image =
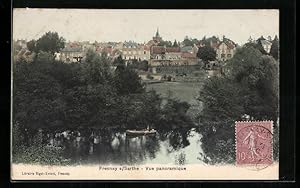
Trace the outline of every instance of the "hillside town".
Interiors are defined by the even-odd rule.
[[[174,75],[174,73],[182,72],[179,74],[186,76],[187,72],[192,72],[199,69],[199,66],[204,67],[209,76],[222,74],[222,66],[233,57],[239,45],[230,39],[224,36],[221,38],[214,36],[208,38],[204,37],[200,40],[190,38],[186,36],[182,42],[176,41],[173,42],[164,40],[159,31],[158,27],[152,39],[147,42],[142,43],[138,43],[132,40],[121,42],[108,42],[72,41],[66,42],[64,48],[55,54],[55,59],[67,63],[82,62],[85,58],[87,51],[91,50],[98,54],[105,54],[113,62],[116,58],[121,57],[128,66],[133,63],[142,64],[140,63],[146,64],[146,69],[139,70],[139,76],[144,80],[161,80],[169,76],[173,81],[178,74]],[[15,58],[25,58],[28,62],[33,61],[34,54],[28,49],[27,40],[17,40],[15,41],[17,53],[15,54]],[[273,39],[269,36],[266,39],[262,36],[256,40],[250,37],[246,44],[260,45],[266,54],[269,54],[272,44]],[[214,51],[211,59],[202,58],[199,54],[199,48],[208,47]],[[273,40],[277,39],[277,35]]]
[[[171,66],[196,65],[202,60],[197,55],[199,48],[206,46],[213,48],[216,53],[216,59],[212,63],[220,62],[224,62],[230,59],[234,56],[235,52],[239,45],[224,36],[220,39],[219,37],[213,36],[209,38],[204,38],[201,40],[185,38],[183,42],[177,42],[176,39],[172,45],[172,41],[164,41],[157,28],[156,34],[148,42],[138,43],[131,40],[122,42],[94,42],[86,41],[80,42],[76,41],[70,42],[66,42],[64,47],[60,52],[56,53],[56,59],[67,63],[74,62],[81,62],[88,50],[92,50],[100,54],[104,53],[112,60],[120,56],[128,63],[135,61],[147,61],[150,67]],[[17,57],[24,57],[30,61],[31,53],[28,49],[26,40],[16,40],[15,42],[19,48]],[[272,45],[272,38],[269,36],[266,40],[263,36],[256,40],[255,40],[250,37],[248,41],[250,43],[258,43],[262,46],[266,53],[269,53]]]

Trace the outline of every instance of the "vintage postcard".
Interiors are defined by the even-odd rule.
[[[278,180],[279,172],[279,10],[199,10],[91,9],[44,9],[18,8],[13,10],[12,81],[11,97],[12,101],[11,122],[11,180]]]

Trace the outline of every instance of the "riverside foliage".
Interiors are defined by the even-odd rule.
[[[214,77],[207,79],[201,91],[198,99],[203,103],[203,109],[199,117],[199,129],[203,136],[201,140],[203,149],[206,155],[203,159],[209,163],[235,162],[235,133],[234,122],[242,119],[241,117],[245,114],[249,115],[254,120],[273,120],[274,124],[274,158],[277,159],[278,155],[278,126],[277,122],[279,113],[279,69],[278,62],[271,56],[264,55],[257,49],[250,46],[245,46],[237,50],[234,56],[226,65],[223,70],[224,74],[219,77]]]

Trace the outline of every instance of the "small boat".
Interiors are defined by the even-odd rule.
[[[156,134],[157,131],[153,129],[149,130],[150,129],[145,129],[143,130],[126,130],[126,135],[132,136],[147,135],[151,135]]]

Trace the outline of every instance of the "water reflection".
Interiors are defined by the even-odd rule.
[[[60,133],[49,139],[48,144],[49,145],[53,144],[59,147],[63,147],[65,152],[65,156],[75,163],[88,164],[144,164],[155,163],[160,164],[164,163],[181,165],[189,163],[198,163],[202,162],[197,159],[201,150],[201,145],[199,142],[201,135],[192,129],[179,129],[177,130],[168,131],[160,130],[156,135],[146,135],[133,137],[128,135],[124,132],[108,131],[106,130],[85,132],[81,131],[73,132],[69,131],[66,133]]]

